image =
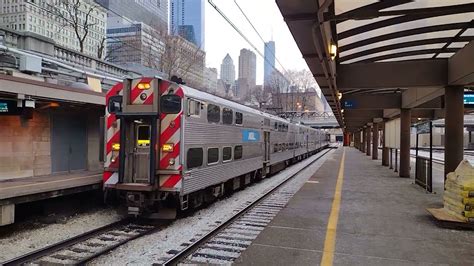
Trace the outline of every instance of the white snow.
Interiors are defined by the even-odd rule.
[[[5,237],[0,240],[0,262],[11,259],[30,252],[80,234],[106,225],[120,220],[122,217],[116,213],[116,211],[112,209],[101,209],[69,217],[65,224],[51,224],[32,229],[19,231]]]

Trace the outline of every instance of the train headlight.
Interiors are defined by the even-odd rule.
[[[175,164],[175,160],[176,159],[172,158],[170,159],[169,160],[169,165],[174,165]]]
[[[165,143],[167,144],[163,144],[162,149],[163,152],[173,152],[174,148],[174,144],[172,143]]]
[[[115,163],[116,162],[116,158],[112,158],[111,161],[111,163]]]
[[[112,150],[116,151],[120,150],[120,143],[113,143],[112,146]]]
[[[139,83],[137,86],[137,88],[142,90],[146,90],[151,88],[151,84],[149,83]]]

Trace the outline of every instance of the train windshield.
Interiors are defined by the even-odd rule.
[[[165,95],[161,97],[160,105],[161,113],[168,114],[176,114],[180,112],[181,110],[181,99],[182,98],[177,95]]]

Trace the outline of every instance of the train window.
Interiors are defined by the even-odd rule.
[[[223,124],[232,124],[233,120],[233,113],[232,109],[228,108],[223,108],[223,112],[222,116]]]
[[[224,147],[223,150],[223,159],[224,163],[226,161],[230,161],[232,158],[232,148],[230,147]]]
[[[242,158],[243,149],[242,145],[238,145],[234,147],[234,160],[237,160]]]
[[[162,95],[161,98],[160,103],[161,113],[168,114],[176,114],[180,112],[181,110],[181,97],[177,95]]]
[[[210,104],[209,103],[207,110],[207,116],[208,122],[219,123],[220,121],[220,107],[216,105]]]
[[[203,160],[203,149],[201,148],[189,148],[187,152],[187,167],[188,169],[195,168],[201,166],[202,166]]]
[[[277,130],[278,128],[278,124],[276,121],[274,124],[274,129]]]
[[[236,125],[242,125],[243,123],[243,114],[240,112],[236,112],[235,115],[236,115],[235,122]]]
[[[137,127],[137,131],[136,146],[139,147],[149,147],[150,145],[150,126],[148,125],[140,125],[138,126]]]
[[[209,165],[217,163],[219,159],[219,149],[217,148],[209,148],[208,151],[208,155],[207,164]]]
[[[264,118],[264,126],[270,126],[270,119],[266,118]]]
[[[107,105],[107,110],[110,114],[114,114],[122,111],[122,101],[123,99],[121,95],[116,95],[109,97],[109,99]]]
[[[190,116],[195,116],[199,117],[200,115],[201,107],[202,103],[194,100],[189,99],[188,104],[188,110],[187,115]]]

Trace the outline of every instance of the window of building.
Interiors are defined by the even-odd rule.
[[[190,169],[202,166],[203,160],[203,149],[201,148],[189,148],[187,152],[187,168]]]
[[[236,125],[242,125],[243,123],[243,114],[240,112],[236,112],[235,115],[236,115],[235,122]]]
[[[208,165],[214,164],[218,162],[219,158],[219,149],[217,148],[209,148],[208,151],[208,159],[207,161]]]
[[[232,124],[233,120],[233,113],[232,109],[228,108],[223,108],[223,114],[222,121],[223,119],[223,124]]]
[[[238,145],[234,147],[234,160],[237,160],[242,158],[243,151],[243,147],[242,145]]]
[[[224,162],[229,161],[232,159],[232,147],[224,147],[223,150],[223,160]]]
[[[220,107],[216,105],[210,104],[209,104],[207,108],[207,116],[208,122],[217,123],[221,122],[220,121]]]

